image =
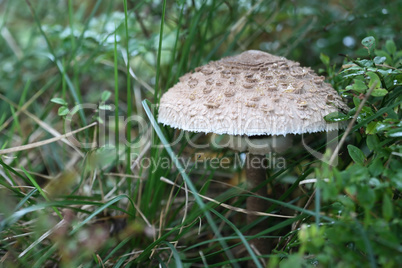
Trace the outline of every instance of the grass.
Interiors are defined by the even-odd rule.
[[[375,267],[382,264],[395,265],[399,262],[386,254],[398,255],[401,251],[398,239],[400,208],[397,183],[392,180],[402,174],[396,164],[400,157],[399,141],[386,133],[364,134],[371,121],[382,125],[390,119],[400,119],[400,57],[387,40],[392,40],[400,47],[399,3],[393,8],[380,6],[372,1],[324,4],[319,1],[302,1],[297,4],[289,1],[83,1],[8,1],[0,2],[0,148],[8,151],[0,151],[0,267],[34,266],[89,267],[98,266],[241,267],[251,260],[258,267],[269,266],[300,267],[318,262],[325,266],[333,261],[352,266],[359,262]],[[396,73],[391,78],[377,71],[388,94],[383,100],[367,96],[368,101],[358,119],[346,141],[363,152],[363,163],[359,166],[343,145],[338,166],[332,169],[309,154],[297,139],[292,149],[283,154],[287,167],[269,170],[270,206],[266,213],[295,216],[286,220],[264,214],[269,224],[266,230],[255,237],[268,237],[274,248],[271,255],[261,256],[250,247],[247,232],[253,226],[246,223],[245,199],[253,193],[244,190],[245,173],[236,162],[244,156],[228,150],[211,147],[196,149],[190,143],[209,144],[210,135],[184,133],[157,124],[157,105],[162,95],[184,74],[203,64],[248,49],[260,49],[298,61],[329,77],[329,81],[347,98],[350,107],[359,107],[358,92],[344,91],[347,85],[354,85],[359,76],[343,77],[344,72],[353,75],[354,70],[347,68],[345,59],[337,54],[345,54],[359,64],[357,57],[375,58],[358,43],[367,35],[376,36],[378,55],[387,52],[390,59],[381,68],[391,68]],[[311,146],[323,152],[327,142],[321,134],[308,138]],[[216,168],[211,159],[231,159],[228,168]],[[374,177],[381,181],[377,189],[365,188]],[[375,200],[373,204],[357,193],[364,191]],[[346,36],[356,43],[344,46]],[[308,179],[318,184],[311,183],[299,184]],[[333,183],[329,188],[324,178]],[[387,47],[380,51],[380,43]],[[325,54],[332,60],[325,62]],[[307,205],[309,197],[314,205]],[[371,113],[366,107],[375,107]]]

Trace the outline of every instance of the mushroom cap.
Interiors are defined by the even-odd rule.
[[[340,97],[330,84],[324,82],[325,77],[316,75],[311,68],[301,67],[299,63],[261,51],[249,50],[238,55],[211,62],[181,77],[179,82],[167,91],[161,98],[159,109],[158,122],[172,127],[194,132],[199,132],[235,135],[276,135],[297,134],[336,130],[344,127],[345,123],[328,123],[322,118],[326,115],[339,109],[349,110]]]

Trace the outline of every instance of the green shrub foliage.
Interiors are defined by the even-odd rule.
[[[350,101],[352,109],[347,114],[329,116],[328,121],[349,120],[355,116],[359,106],[364,98],[368,98],[357,117],[357,123],[353,126],[346,150],[340,156],[341,164],[336,167],[331,167],[324,164],[315,170],[318,180],[318,188],[321,192],[322,200],[321,213],[333,219],[333,221],[323,221],[318,225],[312,223],[302,225],[293,244],[298,249],[297,253],[290,255],[280,264],[290,268],[296,260],[324,267],[397,267],[402,261],[402,222],[401,218],[402,164],[402,148],[401,144],[402,130],[401,116],[402,86],[402,51],[396,49],[395,43],[389,39],[381,49],[375,47],[377,43],[373,37],[368,37],[362,40],[362,44],[367,50],[367,57],[363,59],[354,59],[347,57],[340,73],[334,79],[339,92]],[[367,97],[367,92],[373,86],[371,95]],[[329,69],[329,59],[323,61]]]

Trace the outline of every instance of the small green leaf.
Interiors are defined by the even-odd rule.
[[[353,89],[353,85],[350,85],[346,86],[344,91],[354,90]]]
[[[379,77],[376,73],[372,72],[367,72],[366,75],[370,78],[369,87],[371,87],[374,83],[375,81],[376,83],[375,89],[376,88],[380,88],[381,86],[381,81]]]
[[[386,57],[386,63],[391,64],[392,64],[392,59],[390,55],[386,52],[383,50],[375,50],[375,54],[378,56],[382,57]]]
[[[369,179],[368,184],[371,188],[376,189],[374,188],[379,188],[383,185],[382,184],[379,179],[378,179],[374,177],[373,177]]]
[[[395,128],[397,129],[392,129],[387,132],[387,136],[390,137],[402,137],[402,128]]]
[[[368,209],[371,209],[373,206],[375,202],[375,193],[373,189],[372,189],[367,185],[363,185],[358,189],[357,194],[357,198],[360,204],[364,207]]]
[[[383,64],[386,60],[387,58],[385,56],[379,57],[381,56],[376,56],[374,59],[374,63],[380,65],[378,64]]]
[[[381,88],[377,88],[373,90],[371,95],[375,97],[382,97],[386,95],[387,93],[388,95],[388,91],[385,89]]]
[[[358,113],[357,121],[360,122],[364,120],[368,117],[372,116],[374,114],[373,110],[369,107],[368,106],[364,106],[359,114]]]
[[[351,117],[340,112],[333,112],[329,114],[325,116],[324,115],[324,120],[326,120],[328,122],[339,122],[349,120]]]
[[[58,111],[58,115],[60,116],[64,116],[68,114],[69,113],[69,109],[67,107],[63,106],[62,106],[60,107],[59,107]]]
[[[353,72],[349,74],[342,76],[345,78],[347,78],[357,76],[364,75],[365,71],[355,71],[357,72]],[[351,68],[348,69],[348,70],[349,71]]]
[[[112,106],[110,105],[105,104],[101,104],[100,106],[99,104],[99,109],[102,110],[110,110],[108,111],[112,110]]]
[[[392,55],[394,55],[396,51],[396,46],[393,40],[387,40],[385,46],[388,52]]]
[[[372,55],[374,51],[375,47],[376,44],[375,39],[373,36],[369,36],[369,37],[364,38],[361,43],[362,43],[363,46],[367,49],[369,54]]]
[[[376,126],[377,122],[373,121],[369,123],[366,128],[366,134],[375,134],[376,132]]]
[[[320,59],[327,67],[329,64],[330,60],[329,56],[326,55],[322,53],[320,53]]]
[[[383,165],[382,161],[381,161],[380,157],[377,157],[376,159],[371,162],[368,168],[369,171],[372,176],[378,176],[382,173],[384,168]]]
[[[101,94],[101,99],[104,103],[105,102],[111,97],[111,92],[109,91],[103,91],[102,96]]]
[[[393,217],[393,207],[392,202],[389,196],[385,193],[383,197],[382,208],[383,216],[385,220],[390,221]]]
[[[361,101],[358,97],[353,97],[353,102],[356,108],[357,107],[360,105]],[[355,112],[354,110],[353,115]]]
[[[375,149],[379,147],[380,140],[379,139],[377,135],[369,135],[368,137],[367,135],[366,143],[370,151],[374,151]]]
[[[52,97],[51,102],[62,105],[66,106],[68,104],[64,99],[60,98],[53,98]]]
[[[367,87],[365,83],[364,82],[364,81],[358,79],[354,79],[353,90],[358,92],[360,93],[364,93],[366,91]]]
[[[396,59],[397,57],[397,59],[402,57],[402,50],[399,50],[399,52],[398,50],[394,56]]]
[[[364,59],[362,60],[356,60],[355,62],[359,64],[360,66],[370,68],[370,67],[374,67],[373,62],[372,60]]]
[[[365,156],[363,152],[357,147],[353,145],[348,145],[347,147],[349,154],[354,162],[358,164],[359,164],[363,165],[365,160]]]

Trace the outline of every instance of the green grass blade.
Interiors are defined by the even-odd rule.
[[[115,139],[116,159],[116,163],[120,162],[119,161],[119,98],[118,77],[118,71],[117,42],[116,31],[114,34],[114,91],[115,115],[115,119],[114,117],[115,123]]]
[[[369,239],[366,231],[359,221],[355,220],[356,225],[357,229],[360,233],[365,247],[367,252],[368,257],[370,266],[372,268],[376,268],[377,266],[377,264],[374,253],[373,248]]]
[[[76,55],[78,51],[82,45],[84,38],[85,32],[87,31],[90,22],[95,15],[102,1],[103,0],[97,0],[97,1],[95,4],[84,25],[84,27],[77,41],[75,48],[71,54],[71,60],[73,60]]]
[[[258,260],[257,257],[254,252],[251,248],[248,242],[244,236],[236,226],[230,221],[225,217],[213,209],[210,210],[216,215],[229,226],[233,229],[238,236],[247,250],[250,255],[256,266],[257,267],[262,268],[261,264]]]
[[[165,243],[171,250],[172,251],[175,262],[176,267],[178,268],[182,268],[183,266],[183,264],[182,264],[180,256],[175,247],[170,243],[166,241],[164,241],[164,245]]]
[[[159,104],[160,94],[160,90],[161,92],[159,85],[160,71],[161,61],[162,47],[163,35],[165,19],[166,5],[166,0],[163,1],[162,12],[161,22],[160,26],[159,37],[158,52],[157,59],[155,87],[154,102],[155,104]],[[155,113],[153,114],[157,114],[157,112],[156,107],[153,112]]]
[[[134,204],[130,197],[129,197],[126,195],[119,195],[114,198],[98,208],[92,213],[84,220],[78,224],[73,227],[73,230],[68,234],[72,235],[75,233],[83,226],[98,214],[100,213],[106,208],[110,207],[110,206],[124,198],[126,198],[129,200],[133,207],[134,207]]]
[[[50,200],[46,194],[39,185],[33,177],[26,171],[24,167],[21,167],[24,173],[35,187],[44,198],[47,202],[50,202]],[[56,207],[52,207],[53,209],[59,217],[61,219],[63,219],[63,217],[60,212]]]
[[[132,91],[130,71],[130,60],[129,45],[128,17],[127,10],[127,0],[124,0],[125,27],[126,43],[127,48],[126,50],[127,62],[126,66],[127,78],[127,89],[126,87],[127,97],[126,101],[127,105],[127,118],[131,118],[133,110],[132,106],[133,102],[132,97]],[[129,143],[130,144],[126,149],[126,171],[127,173],[131,173],[131,147],[130,147],[132,140],[131,142],[132,121],[128,120],[126,128],[126,139]],[[129,183],[128,182],[128,186],[129,192],[131,192],[131,188],[130,181],[132,180],[127,179]]]
[[[50,59],[54,62],[55,62],[57,67],[58,67],[60,73],[63,74],[69,87],[71,93],[76,103],[79,104],[83,101],[81,101],[81,96],[79,95],[79,91],[77,91],[66,73],[65,74],[64,68],[60,61],[59,61],[47,36],[44,31],[41,23],[36,13],[31,4],[30,0],[26,0],[27,5],[28,5],[36,23],[39,30],[41,34],[44,38],[48,47],[48,49],[51,55]],[[79,112],[82,121],[84,125],[87,125],[84,113],[83,112],[81,108]]]
[[[39,190],[36,188],[34,189],[33,189],[22,199],[21,200],[16,206],[14,209],[14,211],[18,211],[30,198]]]
[[[317,184],[315,192],[315,221],[317,228],[318,230],[320,226],[320,219],[321,201],[321,189],[319,185]]]
[[[54,253],[57,250],[58,244],[53,244],[46,252],[46,253],[41,256],[35,263],[33,266],[33,268],[39,268],[43,267],[43,265]]]
[[[110,252],[106,257],[102,259],[105,262],[115,255],[116,253],[117,255],[117,251],[127,244],[129,242],[132,240],[132,237],[128,237],[122,241],[115,247]]]
[[[74,32],[74,20],[73,13],[74,15],[73,4],[73,0],[68,0],[68,7],[69,25],[71,30],[71,34],[70,38],[71,42],[71,47],[74,52],[76,48],[76,42]]]
[[[186,182],[189,188],[193,193],[196,202],[203,211],[204,214],[214,233],[218,238],[223,238],[217,226],[208,210],[207,211],[206,206],[198,195],[198,192],[190,179],[186,173],[182,165],[171,148],[168,141],[167,141],[157,123],[147,103],[147,100],[144,100],[142,103],[146,113],[153,127],[159,138],[164,146],[165,150],[167,151],[173,162],[178,169],[183,178]],[[233,266],[238,267],[238,264],[234,261],[234,257],[232,253],[228,250],[228,246],[224,240],[219,240],[220,243],[225,251],[226,255],[231,262]]]

